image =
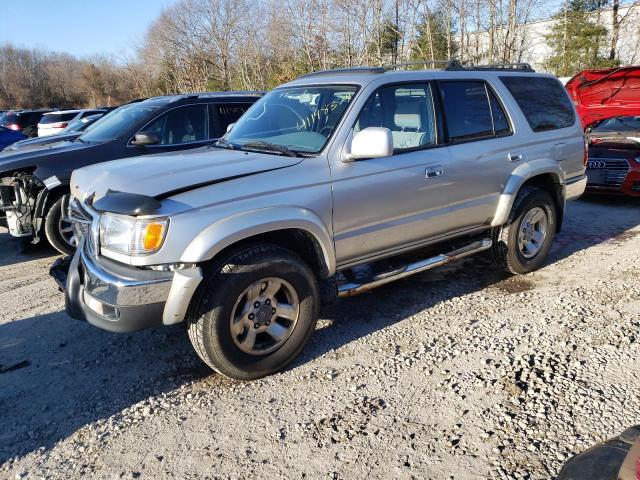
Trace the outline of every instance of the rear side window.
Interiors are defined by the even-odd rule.
[[[469,141],[510,134],[511,131],[507,117],[502,107],[492,91],[481,81],[443,81],[439,83],[449,141],[454,142]]]
[[[391,132],[393,140],[394,151],[399,152],[407,150],[427,147],[436,144],[436,133],[431,88],[429,84],[406,84],[402,85],[393,85],[380,88],[369,98],[363,107],[354,127],[354,133],[369,127],[381,127],[388,128]]]
[[[73,113],[53,114],[47,114],[42,117],[39,123],[44,124],[48,124],[62,122],[66,122],[73,119],[77,114],[77,112]]]
[[[533,131],[538,132],[568,127],[573,125],[575,121],[574,109],[566,91],[558,80],[546,77],[525,76],[505,76],[500,78],[515,99]]]
[[[236,122],[246,111],[251,105],[250,103],[221,103],[212,105],[214,117],[215,133],[214,131],[215,137],[222,137],[226,132],[228,125]]]

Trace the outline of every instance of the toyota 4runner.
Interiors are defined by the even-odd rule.
[[[535,73],[526,65],[465,67],[452,64],[442,70],[401,71],[390,68],[363,68],[316,72],[276,88],[253,105],[216,144],[196,150],[114,161],[74,171],[69,209],[80,244],[72,260],[60,261],[51,271],[64,288],[68,315],[107,330],[121,332],[186,322],[195,351],[210,367],[227,376],[248,381],[281,370],[299,354],[315,328],[320,302],[320,285],[333,284],[339,296],[349,296],[487,249],[499,267],[514,274],[528,273],[542,265],[562,224],[565,202],[581,195],[585,187],[585,144],[581,124],[567,93],[555,77]]]

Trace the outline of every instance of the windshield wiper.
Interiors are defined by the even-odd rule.
[[[274,144],[269,142],[261,141],[252,141],[242,145],[242,149],[247,149],[278,153],[284,155],[292,157],[301,157],[301,154],[282,145]]]
[[[234,150],[238,149],[238,146],[230,142],[224,138],[221,138],[217,140],[217,141],[210,145],[210,147],[216,147],[229,149]]]

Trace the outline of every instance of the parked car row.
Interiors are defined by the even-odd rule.
[[[16,132],[20,133],[25,137],[14,137],[20,140],[26,137],[32,138],[53,135],[60,133],[72,123],[80,121],[88,117],[98,115],[103,115],[112,109],[108,108],[99,108],[97,109],[65,110],[54,110],[48,109],[5,111],[0,112],[0,127]],[[7,142],[4,146],[9,146]]]
[[[601,118],[587,129],[591,150],[574,102],[587,112],[588,82],[565,89],[555,77],[536,73],[526,64],[465,67],[452,61],[443,70],[398,71],[393,68],[360,68],[315,72],[263,94],[259,92],[214,93],[157,97],[123,105],[78,134],[51,143],[20,147],[0,155],[0,205],[10,234],[35,244],[44,238],[67,256],[50,270],[64,292],[68,315],[105,329],[120,332],[186,321],[195,351],[211,368],[232,378],[253,379],[281,370],[299,354],[316,326],[321,282],[333,285],[338,296],[350,296],[478,252],[489,251],[497,266],[515,275],[541,267],[563,222],[566,201],[579,197],[588,185],[597,186],[597,147],[622,122],[633,126],[635,120]],[[634,136],[615,130],[615,143],[606,143],[607,161],[619,154],[611,147]]]
[[[216,93],[212,94],[164,96],[129,103],[109,113],[80,135],[72,134],[43,145],[42,139],[32,139],[30,144],[0,154],[0,202],[4,209],[4,221],[12,235],[38,244],[44,236],[59,251],[68,254],[74,253],[76,241],[70,223],[62,209],[63,197],[69,193],[69,182],[71,174],[76,168],[120,158],[199,147],[210,144],[224,133],[228,125],[237,119],[260,95],[253,93]],[[45,141],[54,140],[54,137],[45,137]]]

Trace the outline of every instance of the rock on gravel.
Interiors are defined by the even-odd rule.
[[[485,256],[474,257],[325,307],[316,334],[300,359],[286,372],[252,383],[231,382],[208,371],[196,358],[181,326],[121,335],[104,332],[65,317],[62,297],[46,273],[55,256],[45,247],[23,254],[14,253],[7,233],[0,234],[0,478],[435,478],[480,478],[547,479],[554,476],[568,457],[640,421],[639,373],[640,281],[640,202],[623,199],[589,198],[569,205],[563,232],[558,235],[547,266],[534,274],[509,278],[496,271]]]

